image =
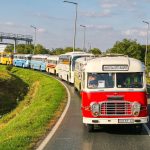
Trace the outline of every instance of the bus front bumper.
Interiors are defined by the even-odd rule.
[[[149,117],[147,116],[145,117],[136,117],[120,118],[91,118],[83,117],[83,123],[88,124],[140,124],[147,123],[149,121]]]

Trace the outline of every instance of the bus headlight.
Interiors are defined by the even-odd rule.
[[[93,116],[97,117],[98,115],[99,117],[100,109],[100,105],[97,103],[91,103],[90,105]]]
[[[132,105],[132,113],[134,116],[138,116],[140,112],[141,104],[137,102],[134,102]]]

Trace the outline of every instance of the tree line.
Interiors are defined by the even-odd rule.
[[[72,52],[73,50],[73,48],[72,47],[60,48],[51,49],[51,50],[44,48],[45,47],[40,44],[37,44],[34,49],[34,45],[32,44],[29,45],[25,44],[19,44],[17,45],[16,46],[16,52],[20,54],[43,54],[58,55],[63,54],[68,52]],[[96,48],[93,48],[87,52],[92,53],[96,55],[100,55],[102,53],[100,49]],[[5,52],[9,52],[13,53],[14,51],[14,46],[12,45],[8,45],[5,50]],[[76,48],[75,51],[80,51],[82,52],[83,50],[79,48]]]
[[[117,41],[113,46],[113,47],[107,50],[105,51],[107,52],[103,52],[98,48],[93,48],[87,52],[92,53],[95,55],[98,55],[108,53],[115,53],[127,55],[130,57],[138,59],[144,63],[145,59],[145,54],[146,46],[144,45],[139,44],[136,40],[126,39],[121,40],[123,41]],[[47,49],[43,46],[41,44],[37,44],[34,50],[34,46],[33,44],[29,45],[25,44],[18,44],[16,47],[16,51],[17,53],[28,54],[43,54],[58,55],[63,54],[67,52],[72,52],[73,50],[73,48],[72,47],[60,48],[50,49],[52,50]],[[150,55],[149,50],[150,52],[150,45],[148,45],[147,62],[147,66],[148,66],[150,66]],[[8,45],[5,50],[7,52],[13,52],[14,50],[14,49],[13,45]],[[75,51],[83,51],[82,49],[78,48],[76,48]],[[150,67],[149,67],[149,71],[150,69]]]

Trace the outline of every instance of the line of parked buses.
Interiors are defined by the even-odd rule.
[[[60,78],[70,83],[74,84],[76,90],[80,91],[81,95],[81,106],[83,121],[86,125],[89,132],[94,130],[95,125],[118,124],[127,124],[133,127],[138,131],[141,131],[142,127],[142,124],[149,122],[148,111],[147,96],[146,89],[145,68],[142,62],[136,59],[121,55],[108,55],[97,57],[91,54],[83,52],[68,52],[70,53],[63,54],[59,56],[47,55],[16,54],[12,55],[11,54],[1,53],[0,62],[2,64],[12,64],[17,67],[29,68],[47,72],[56,75]]]

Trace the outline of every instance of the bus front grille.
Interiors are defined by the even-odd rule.
[[[103,116],[131,116],[132,114],[132,103],[131,103],[127,101],[108,101],[100,103],[100,115]]]

